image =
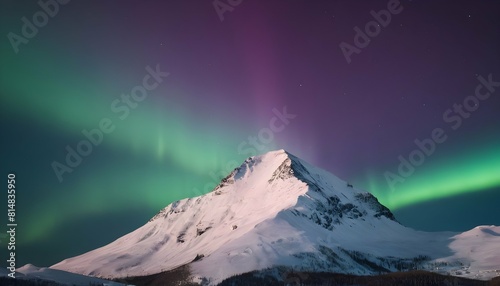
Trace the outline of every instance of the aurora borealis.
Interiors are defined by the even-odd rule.
[[[438,3],[401,0],[403,10],[348,64],[338,44],[353,41],[355,26],[361,27],[372,19],[370,11],[384,9],[388,1],[244,1],[220,19],[211,1],[72,1],[60,6],[55,16],[15,53],[7,36],[10,32],[22,34],[23,17],[29,19],[41,9],[37,2],[7,0],[0,3],[0,28],[3,39],[0,43],[0,66],[2,154],[2,177],[12,170],[18,177],[19,265],[27,263],[45,266],[103,245],[140,226],[162,208],[175,200],[206,193],[238,163],[254,153],[282,148],[374,194],[393,211],[404,225],[435,230],[466,230],[481,224],[500,224],[500,87],[454,130],[441,118],[445,111],[474,93],[480,75],[500,82],[500,5],[492,1],[445,1]],[[428,138],[434,128],[442,128],[448,137],[407,179],[390,190],[384,177],[386,171],[397,172],[399,156],[407,156],[415,147],[414,140]],[[80,164],[60,182],[51,166],[54,161],[65,162],[66,146],[75,147],[84,137],[81,131],[98,128],[101,118],[109,118],[115,126]],[[147,66],[157,66],[169,74],[123,121],[111,110],[111,103],[142,83]],[[276,115],[273,109],[281,111],[285,108],[295,117],[269,140],[241,151],[241,142],[253,142]],[[453,223],[429,219],[445,214],[455,214]],[[0,255],[6,249],[2,240]],[[428,207],[438,201],[440,207]]]

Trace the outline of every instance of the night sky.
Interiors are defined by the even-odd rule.
[[[5,178],[10,171],[17,174],[17,266],[29,263],[44,267],[103,245],[143,225],[154,214],[173,201],[206,193],[247,157],[281,148],[373,194],[394,212],[400,222],[415,229],[464,231],[479,225],[500,225],[500,6],[498,1],[393,1],[220,0],[132,1],[40,1],[52,4],[44,11],[37,1],[4,0],[0,5],[0,73],[1,175]],[[70,168],[66,161],[67,153],[78,148],[88,154]],[[6,241],[1,236],[0,265],[6,265]],[[2,193],[0,213],[6,215],[6,192]],[[84,145],[86,131],[98,145]],[[2,215],[0,230],[5,231],[8,216]],[[27,25],[38,23],[36,32]],[[96,135],[99,128],[108,132]]]

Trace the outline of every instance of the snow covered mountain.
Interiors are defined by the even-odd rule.
[[[76,257],[67,259],[50,268],[104,278],[119,278],[151,275],[185,266],[189,267],[190,281],[213,285],[231,276],[256,270],[289,269],[305,271],[323,271],[364,275],[411,269],[422,269],[473,278],[486,279],[500,275],[500,227],[482,226],[461,234],[448,232],[432,233],[417,231],[403,226],[395,220],[393,214],[369,193],[358,190],[328,172],[315,167],[283,150],[279,150],[250,158],[228,175],[212,192],[198,197],[177,201],[167,206],[142,227],[105,246]]]

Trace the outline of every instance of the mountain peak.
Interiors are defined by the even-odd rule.
[[[236,168],[211,192],[198,197],[185,199],[171,203],[142,227],[105,246],[76,257],[67,259],[50,268],[105,278],[119,278],[150,275],[170,271],[188,272],[189,281],[201,282],[205,285],[213,285],[233,275],[266,269],[287,269],[307,271],[345,273],[365,275],[422,267],[432,270],[445,266],[456,271],[468,270],[470,274],[494,275],[490,259],[480,264],[480,257],[486,257],[500,242],[499,228],[481,227],[459,235],[452,233],[425,233],[406,228],[397,222],[392,213],[371,194],[359,190],[328,172],[314,166],[284,150],[278,150],[249,158]],[[477,244],[477,236],[483,241],[491,241],[488,245]],[[472,244],[475,249],[473,253],[466,248]]]
[[[212,192],[193,198],[188,198],[171,203],[140,228],[107,245],[76,257],[67,259],[50,268],[104,278],[119,278],[171,273],[176,277],[184,277],[185,281],[213,285],[231,276],[252,271],[269,271],[277,275],[285,269],[295,271],[332,272],[365,275],[402,270],[421,269],[455,271],[472,276],[476,274],[491,278],[498,264],[492,263],[494,255],[482,262],[482,258],[494,253],[500,240],[499,228],[481,227],[459,235],[452,233],[425,233],[406,228],[397,222],[392,213],[371,194],[359,190],[328,172],[314,166],[284,150],[278,150],[249,158],[222,180]],[[474,251],[467,249],[473,245]]]
[[[185,199],[171,203],[142,227],[105,246],[76,257],[67,259],[50,268],[105,278],[119,278],[150,275],[170,271],[182,273],[187,281],[200,283],[204,285],[215,285],[224,279],[238,274],[266,269],[276,274],[283,269],[344,273],[366,275],[422,267],[432,270],[445,266],[454,271],[462,271],[463,265],[469,265],[466,269],[470,274],[493,275],[492,264],[476,262],[492,251],[500,241],[498,228],[479,228],[461,235],[450,233],[430,233],[420,232],[404,227],[396,221],[392,213],[371,194],[359,190],[328,172],[314,166],[284,150],[278,150],[249,158],[236,168],[211,192],[198,197]],[[464,250],[456,245],[476,245],[474,253]],[[485,246],[475,243],[478,236],[492,242]]]
[[[238,167],[237,167],[225,177],[221,181],[214,189],[213,191],[216,191],[221,188],[228,185],[233,183],[238,180],[244,177],[247,172],[252,171],[257,165],[263,164],[267,166],[265,169],[269,171],[274,166],[279,165],[278,169],[282,167],[283,164],[287,164],[286,162],[291,162],[292,157],[297,158],[283,149],[278,150],[272,151],[265,153],[261,155],[253,156],[248,158]],[[275,176],[275,173],[279,170],[274,170],[273,176]],[[268,179],[271,180],[272,178]]]
[[[307,228],[312,233],[323,233],[322,237],[333,231],[339,231],[348,227],[373,226],[379,224],[395,223],[394,218],[388,209],[381,205],[371,194],[360,192],[330,173],[315,167],[284,150],[278,150],[249,158],[236,168],[211,192],[198,197],[185,199],[171,203],[150,220],[146,225],[108,245],[77,257],[65,260],[53,266],[53,268],[89,275],[111,278],[152,274],[182,266],[196,261],[197,265],[220,255],[230,269],[231,262],[226,260],[233,252],[226,247],[241,248],[250,241],[267,240],[273,228],[289,228],[283,234],[294,241],[298,239]],[[199,272],[205,275],[214,270],[208,266]],[[274,258],[257,268],[271,266]],[[241,273],[243,269],[237,270],[229,270],[229,274]],[[315,235],[309,239],[318,239]],[[259,252],[265,249],[254,249]],[[266,252],[263,256],[271,255]]]
[[[221,180],[220,184],[214,188],[213,192],[222,187],[232,183],[236,180],[243,178],[247,171],[252,170],[257,166],[261,164],[266,165],[265,169],[270,177],[266,180],[271,183],[277,179],[285,180],[291,177],[295,177],[300,180],[311,185],[315,185],[313,184],[311,174],[304,165],[312,166],[283,149],[272,151],[270,151],[261,155],[253,156],[246,159],[240,166],[236,168],[227,176]],[[335,177],[336,182],[341,180]]]

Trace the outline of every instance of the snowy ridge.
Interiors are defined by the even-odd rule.
[[[315,167],[283,150],[279,150],[247,159],[243,164],[232,172],[211,192],[205,195],[175,202],[163,209],[142,227],[105,246],[76,257],[67,259],[50,267],[81,274],[109,278],[118,278],[149,275],[189,265],[193,281],[213,285],[230,276],[247,272],[280,266],[309,271],[326,271],[364,275],[417,268],[463,276],[485,279],[500,275],[499,251],[495,246],[500,245],[500,227],[480,227],[461,234],[444,232],[440,233],[427,233],[404,227],[396,221],[390,210],[380,204],[373,195],[358,190],[328,172]]]
[[[35,281],[54,282],[63,285],[70,285],[81,286],[96,285],[119,286],[124,286],[125,284],[120,283],[82,275],[77,274],[64,271],[58,270],[42,267],[37,267],[31,264],[27,264],[24,266],[16,269],[15,279]],[[8,272],[4,269],[0,269],[0,277],[7,277]]]

